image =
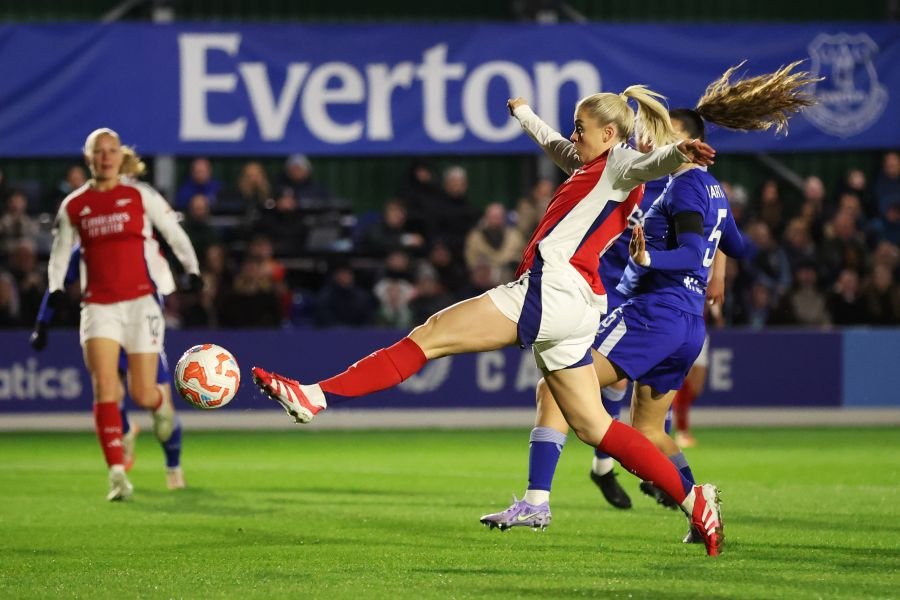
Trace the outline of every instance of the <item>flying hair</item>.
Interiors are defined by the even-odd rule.
[[[804,61],[796,61],[771,73],[732,81],[731,77],[747,62],[743,61],[729,69],[707,87],[694,110],[706,121],[729,129],[747,131],[765,131],[774,127],[776,133],[787,133],[788,121],[792,116],[803,109],[816,103],[816,99],[802,88],[823,78],[812,77],[808,71],[793,71]]]

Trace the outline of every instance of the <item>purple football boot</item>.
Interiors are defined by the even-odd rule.
[[[539,529],[544,530],[551,523],[551,513],[549,507],[549,503],[545,502],[536,506],[514,497],[514,502],[509,508],[502,512],[482,516],[480,522],[492,529],[496,527],[503,531],[519,526],[528,526],[535,530]]]

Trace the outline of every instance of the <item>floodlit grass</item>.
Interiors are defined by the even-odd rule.
[[[189,489],[175,492],[165,490],[161,452],[150,434],[142,434],[132,479],[137,491],[131,502],[105,503],[106,479],[101,453],[93,436],[86,434],[0,434],[0,598],[84,597],[89,598],[311,597],[334,598],[508,597],[761,598],[884,598],[900,596],[900,433],[895,429],[720,429],[699,431],[700,446],[687,454],[698,477],[722,487],[727,541],[722,557],[707,558],[701,546],[680,544],[687,525],[681,514],[660,508],[639,493],[635,477],[619,475],[636,506],[628,512],[608,507],[588,479],[591,450],[571,438],[560,465],[552,501],[554,522],[546,532],[488,530],[477,523],[481,514],[505,508],[526,483],[527,431],[310,432],[298,428],[297,432],[189,433],[185,436],[185,468]]]

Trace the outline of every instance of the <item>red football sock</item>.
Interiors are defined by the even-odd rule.
[[[360,396],[395,386],[420,370],[428,360],[420,348],[411,338],[407,337],[390,347],[378,350],[350,366],[346,371],[328,379],[321,381],[319,385],[324,392],[349,397]]]
[[[683,502],[692,487],[691,483],[684,478],[673,463],[645,437],[636,430],[618,421],[613,422],[597,448],[615,459],[629,471],[644,480],[652,483],[663,490],[679,503]]]
[[[676,394],[673,401],[673,412],[675,423],[676,431],[686,432],[689,428],[689,411],[692,404],[696,397],[696,393],[689,383],[685,381],[681,388]]]
[[[119,465],[124,465],[122,438],[122,423],[119,408],[116,403],[94,403],[95,428],[108,466]]]

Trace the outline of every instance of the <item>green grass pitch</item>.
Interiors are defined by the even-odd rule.
[[[702,445],[687,454],[700,479],[717,482],[723,490],[726,546],[721,558],[707,558],[702,547],[681,544],[687,525],[680,513],[659,508],[637,490],[637,480],[626,473],[620,476],[636,507],[620,512],[606,505],[587,477],[591,451],[570,436],[555,483],[552,503],[554,522],[546,532],[488,530],[477,522],[481,514],[504,508],[525,486],[528,431],[309,432],[299,429],[291,432],[186,433],[185,466],[189,489],[175,492],[165,490],[161,452],[151,434],[142,433],[132,479],[137,491],[132,502],[105,503],[106,480],[100,450],[90,434],[0,434],[0,598],[211,598],[487,598],[635,597],[639,598],[887,598],[900,596],[900,433],[895,429],[720,429],[699,431]]]

